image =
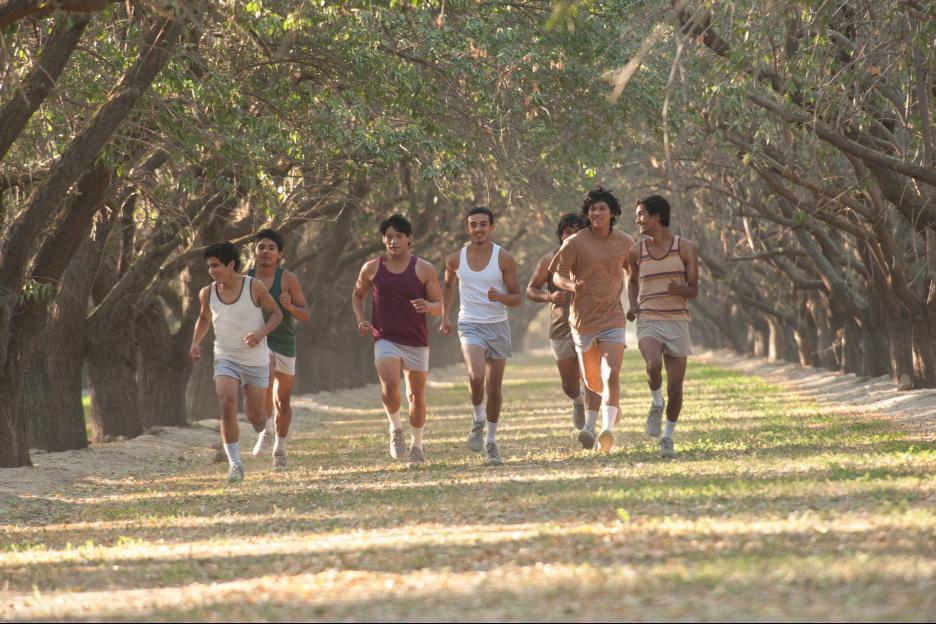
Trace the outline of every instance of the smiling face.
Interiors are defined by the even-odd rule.
[[[611,224],[611,218],[612,214],[609,205],[603,201],[596,201],[588,207],[588,217],[592,230],[602,230],[609,229]]]
[[[387,253],[391,257],[400,257],[405,255],[410,249],[412,242],[412,236],[398,231],[392,226],[388,227],[383,235],[383,240]]]
[[[638,204],[635,210],[635,222],[638,227],[640,234],[645,235],[653,235],[660,229],[660,219],[659,215],[653,215],[649,214],[643,204]]]
[[[217,257],[208,257],[206,260],[209,274],[213,281],[217,283],[226,281],[236,272],[234,268],[236,262],[232,261],[226,265],[221,262]]]
[[[279,248],[276,242],[267,238],[263,238],[256,242],[254,249],[256,260],[259,267],[267,267],[276,266],[279,261],[282,257],[283,253]]]
[[[484,214],[472,214],[467,219],[466,229],[471,243],[481,245],[485,244],[490,241],[491,235],[494,231],[494,227],[490,222],[488,215]]]

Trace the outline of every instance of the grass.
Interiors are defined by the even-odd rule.
[[[387,458],[386,424],[374,389],[333,393],[308,409],[298,408],[288,474],[270,474],[267,458],[247,460],[247,481],[233,488],[223,481],[226,467],[193,460],[124,479],[89,479],[46,497],[24,497],[2,512],[0,559],[0,619],[219,620],[239,619],[404,620],[900,620],[929,621],[936,613],[936,448],[885,421],[817,405],[765,381],[690,362],[686,408],[676,436],[677,460],[664,462],[642,430],[648,399],[637,354],[629,353],[622,374],[624,424],[619,429],[620,446],[607,456],[579,449],[551,360],[523,355],[509,363],[499,444],[506,465],[489,469],[463,447],[468,425],[466,388],[458,370],[430,389],[426,449],[429,465],[413,472]]]

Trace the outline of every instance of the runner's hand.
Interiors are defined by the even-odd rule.
[[[451,333],[452,329],[451,321],[446,318],[442,320],[440,327],[440,332],[443,336],[447,336]]]
[[[372,336],[374,331],[373,325],[367,320],[364,320],[358,323],[358,333],[362,336]]]
[[[189,356],[192,361],[197,362],[201,356],[201,352],[200,345],[197,344],[193,344],[190,349]]]
[[[574,293],[578,294],[586,291],[586,285],[583,280],[577,279],[574,283],[575,288]]]
[[[489,301],[496,302],[500,300],[498,298],[501,294],[496,288],[492,287],[487,290],[487,297]]]
[[[668,284],[667,289],[668,294],[673,295],[680,295],[684,284],[678,281],[674,280]]]
[[[626,316],[627,320],[631,321],[635,321],[637,314],[636,310],[630,308],[626,314]]]
[[[421,314],[425,314],[428,310],[429,303],[424,299],[420,298],[410,300],[410,302],[416,311]]]
[[[264,336],[255,332],[249,332],[246,336],[245,334],[243,341],[247,346],[252,348],[257,346],[262,340]]]
[[[288,308],[292,303],[291,295],[287,292],[282,292],[279,297],[279,301],[283,306]]]
[[[554,304],[559,306],[567,304],[569,293],[563,290],[557,290],[550,294],[549,297],[550,302]]]

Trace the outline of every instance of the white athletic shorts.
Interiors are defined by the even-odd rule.
[[[246,366],[229,359],[214,359],[214,378],[222,376],[230,377],[239,380],[242,385],[248,385],[260,388],[267,388],[269,384],[269,378],[270,372],[269,367],[263,366]]]
[[[557,339],[549,338],[550,346],[555,359],[558,361],[576,357],[577,355],[575,344],[571,337]]]
[[[626,331],[623,326],[618,328],[612,328],[584,334],[580,334],[573,330],[572,334],[576,349],[579,353],[583,353],[589,350],[599,342],[609,342],[623,344],[626,346]]]
[[[638,316],[636,329],[638,341],[645,338],[652,338],[660,342],[663,346],[663,353],[675,357],[688,357],[691,353],[691,341],[689,321],[670,321],[664,320],[642,319]]]
[[[280,354],[274,351],[270,350],[270,358],[271,374],[274,372],[295,376],[296,364],[296,357],[291,357]]]

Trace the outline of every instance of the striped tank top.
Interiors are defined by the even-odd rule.
[[[687,277],[686,267],[680,255],[681,239],[675,235],[667,253],[658,259],[650,254],[646,239],[640,242],[639,275],[638,318],[653,320],[690,321],[688,305],[688,300],[684,297],[667,294],[668,286],[673,280],[685,285]]]

